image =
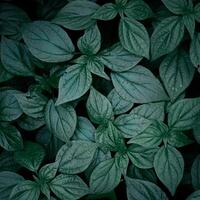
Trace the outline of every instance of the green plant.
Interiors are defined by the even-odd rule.
[[[198,24],[200,20],[200,2],[193,0],[159,0],[155,1],[131,0],[100,1],[78,0],[39,0],[33,4],[38,8],[33,10],[25,6],[27,12],[15,4],[0,3],[0,32],[1,36],[0,91],[0,200],[52,200],[99,199],[158,200],[177,199],[200,200],[200,157],[199,153],[200,135],[200,94],[198,90],[194,90],[196,84],[200,84],[200,34]],[[186,185],[188,189],[186,193],[183,192]]]

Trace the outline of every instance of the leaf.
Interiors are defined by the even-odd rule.
[[[120,170],[123,175],[126,175],[129,162],[129,158],[127,154],[119,153],[117,152],[115,155],[115,163],[116,165]]]
[[[142,66],[137,66],[127,71],[119,73],[111,73],[111,76],[113,84],[118,94],[122,97],[128,101],[131,101],[135,103],[148,103],[158,101],[163,101],[168,100],[168,98],[160,82],[159,81],[149,70]]]
[[[183,37],[184,33],[184,26],[183,22],[179,16],[174,16],[166,18],[159,23],[154,30],[154,31],[151,37],[151,59],[154,60],[173,51],[180,43]]]
[[[1,62],[0,60],[0,83],[7,81],[13,78],[13,75],[10,73],[5,69],[4,68],[2,63]]]
[[[193,38],[195,31],[195,16],[192,12],[192,14],[184,15],[183,17],[183,21],[185,26],[189,33],[191,38],[193,39]]]
[[[89,193],[89,190],[87,186],[80,177],[79,177],[75,175],[66,175],[60,174],[55,179],[54,178],[50,184],[50,187],[52,191],[58,198],[63,200],[67,199],[74,200],[79,199]]]
[[[73,139],[78,140],[84,140],[94,142],[95,140],[95,127],[93,125],[87,118],[83,117],[78,117],[77,122],[77,124],[73,138]]]
[[[195,17],[195,19],[198,21],[196,22],[200,22],[200,3],[197,3],[194,9]]]
[[[55,106],[53,100],[50,100],[47,105],[45,111],[45,118],[46,124],[50,132],[64,142],[68,142],[69,140],[73,135],[76,127],[77,119],[76,113],[73,107],[67,104],[64,104],[59,106]]]
[[[191,171],[192,185],[195,190],[199,190],[200,188],[200,172],[199,174],[200,170],[200,155],[198,155],[195,159],[192,165]]]
[[[13,121],[17,119],[22,115],[22,111],[19,105],[17,100],[14,95],[19,93],[18,91],[10,88],[5,88],[0,90],[0,121]]]
[[[200,197],[200,190],[198,190],[194,192],[190,195],[189,196],[186,200],[198,200]]]
[[[193,135],[197,143],[200,144],[200,133],[199,135],[200,127],[200,123],[196,123],[193,129]]]
[[[130,113],[138,115],[147,119],[152,120],[164,121],[165,113],[164,114],[164,109],[165,103],[163,102],[160,102],[156,103],[150,103],[141,105],[134,108]]]
[[[56,105],[58,105],[72,101],[77,99],[84,95],[89,89],[92,82],[92,78],[91,74],[87,69],[86,67],[80,64],[75,64],[67,69],[63,76],[60,78],[59,85],[59,93]]]
[[[84,1],[84,3],[80,0],[75,0],[77,1],[70,2],[59,11],[56,16],[52,21],[52,22],[60,25],[68,29],[75,30],[80,30],[89,28],[90,26],[94,24],[96,20],[92,19],[92,16],[96,11],[99,7],[96,3],[89,1]]]
[[[14,155],[16,161],[22,166],[26,168],[31,171],[36,172],[41,164],[45,156],[45,152],[44,148],[40,145],[39,144],[28,141],[24,142],[24,149],[19,151],[16,151]]]
[[[7,37],[2,37],[1,44],[1,60],[4,67],[8,72],[14,75],[23,76],[33,76],[34,74],[34,68],[31,62],[29,53],[27,48],[26,47],[26,46],[19,42],[9,39],[5,38]]]
[[[154,161],[154,168],[158,177],[162,183],[166,186],[172,195],[174,195],[177,187],[179,184],[183,176],[184,166],[184,161],[182,156],[175,148],[168,145],[169,146],[162,146],[158,151],[155,156]]]
[[[34,200],[38,200],[40,195],[40,189],[38,184],[32,181],[28,180],[24,181],[23,181],[16,186],[12,191],[10,196],[10,200],[27,200],[25,199]]]
[[[90,164],[91,163],[97,148],[97,146],[95,143],[84,141],[74,141],[73,143],[72,141],[72,146],[65,150],[61,160],[60,161],[59,171],[62,173],[72,174],[76,174],[82,172],[87,169],[87,168]]]
[[[103,20],[105,21],[114,19],[117,15],[118,11],[117,13],[116,5],[112,3],[105,3],[105,4],[101,6],[101,7],[96,10],[96,11],[92,16],[93,19],[99,20]]]
[[[96,123],[97,124],[104,124],[106,123],[113,118],[113,112],[111,103],[108,100],[108,99],[95,89],[92,87],[90,91],[90,94],[86,104],[88,114],[92,122]]]
[[[77,45],[79,49],[83,54],[90,55],[96,54],[100,49],[101,45],[101,34],[99,30],[97,25],[95,25],[85,30],[84,36],[80,37],[77,43]]]
[[[69,60],[73,57],[74,49],[74,47],[71,40],[68,35],[62,28],[47,21],[35,21],[25,26],[24,30],[23,31],[23,38],[30,51],[33,55],[34,56],[40,60],[47,62],[61,62]]]
[[[144,20],[153,16],[153,13],[150,7],[142,0],[135,0],[133,1],[129,1],[125,6],[124,12],[127,16],[128,17],[132,19],[139,20]]]
[[[126,177],[127,194],[128,200],[140,200],[138,199],[145,200],[151,200],[149,199],[158,200],[168,200],[168,199],[165,193],[156,185],[155,184],[148,181],[141,180],[137,179],[133,179],[128,177]]]
[[[198,52],[200,48],[200,34],[195,34],[193,39],[192,40],[190,47],[190,58],[194,66],[198,68],[200,65],[200,54],[199,56]]]
[[[166,133],[167,135],[168,131],[168,128],[163,122],[159,121],[154,121],[152,124],[143,131],[130,139],[128,142],[130,144],[132,143],[144,146],[145,147],[158,147],[161,143]]]
[[[135,114],[123,114],[125,115],[121,115],[115,119],[114,123],[117,128],[121,131],[122,135],[126,138],[131,138],[137,135],[146,129],[151,123],[151,121],[140,116]]]
[[[135,19],[123,18],[120,20],[119,31],[119,38],[121,43],[123,47],[131,53],[135,54],[136,55],[146,57],[148,60],[149,56],[149,49],[150,45],[149,36],[145,28],[141,23],[136,21]]]
[[[18,184],[24,180],[25,179],[21,176],[13,172],[5,171],[1,172],[0,173],[0,198],[1,200],[5,200],[9,199],[10,194],[13,188]]]
[[[119,184],[121,176],[121,173],[115,163],[115,161],[113,158],[104,161],[99,164],[93,171],[90,178],[90,187],[93,193],[107,193],[111,191]]]
[[[110,102],[112,105],[113,111],[115,115],[118,115],[124,113],[128,111],[133,107],[134,103],[127,101],[120,96],[119,95],[116,91],[115,89],[112,89],[108,96],[107,97]]]
[[[128,70],[132,68],[140,62],[142,58],[141,56],[137,56],[124,49],[120,43],[117,43],[115,44],[109,48],[106,49],[100,52],[99,56],[101,61],[105,66],[109,68],[113,71],[120,72]]]
[[[189,57],[186,52],[181,50],[182,51],[175,51],[165,57],[160,66],[160,76],[171,99],[173,101],[189,86],[193,78],[194,74],[194,67],[193,67]]]
[[[195,126],[195,122],[199,116],[200,112],[200,98],[191,98],[193,99],[187,98],[189,99],[183,99],[178,101],[171,106],[169,111],[168,120],[169,127],[179,131],[184,130],[188,130]]]
[[[18,102],[20,107],[26,115],[27,115],[34,118],[42,118],[44,115],[44,109],[47,103],[47,98],[43,95],[38,92],[34,91],[30,91],[26,93],[16,94],[15,96]]]
[[[12,125],[5,123],[1,123],[0,126],[0,146],[8,151],[14,151],[19,150],[23,148],[23,140],[19,131]]]
[[[148,147],[149,148],[138,145],[134,144],[130,146],[129,145],[128,151],[128,155],[131,161],[136,167],[144,169],[148,169],[153,167],[153,163],[155,154],[157,152],[158,148]]]

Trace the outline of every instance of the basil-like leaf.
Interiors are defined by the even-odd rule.
[[[115,155],[115,163],[116,165],[120,170],[123,175],[126,175],[129,162],[129,158],[127,154],[117,152]]]
[[[186,200],[198,200],[200,197],[200,190],[198,190],[194,192],[190,195],[189,196]]]
[[[200,64],[200,55],[198,53],[200,49],[200,34],[195,34],[193,39],[192,40],[190,47],[190,58],[194,66],[198,68]]]
[[[177,187],[179,184],[183,176],[184,166],[184,161],[182,156],[179,151],[178,152],[175,148],[168,145],[169,146],[162,146],[158,151],[155,156],[154,161],[154,167],[157,175],[161,182],[168,188],[172,195],[174,195]]]
[[[183,21],[186,28],[189,33],[191,38],[193,39],[193,38],[195,31],[195,17],[193,13],[192,14],[188,14],[183,16]]]
[[[13,78],[14,75],[10,73],[4,68],[2,63],[1,62],[0,60],[0,83],[7,81]]]
[[[99,7],[96,3],[89,1],[84,1],[84,4],[82,0],[77,0],[69,3],[65,6],[58,12],[56,16],[52,21],[54,23],[61,25],[66,28],[73,30],[80,30],[89,28],[90,26],[94,24],[96,20],[92,19],[92,16]]]
[[[141,23],[136,21],[135,19],[123,18],[120,20],[119,31],[119,38],[121,43],[123,47],[131,53],[136,54],[134,55],[142,56],[148,58],[149,58],[149,51],[150,45],[149,36],[145,28]]]
[[[191,172],[192,184],[195,190],[199,190],[200,188],[200,155],[198,155],[195,159],[192,165]]]
[[[118,185],[120,181],[121,175],[120,169],[116,166],[114,158],[103,161],[99,164],[93,171],[90,178],[90,187],[92,192],[95,193],[106,193],[111,191]]]
[[[73,57],[74,49],[74,47],[71,40],[68,35],[63,29],[58,26],[46,21],[35,21],[30,24],[26,25],[23,31],[23,38],[30,51],[34,56],[40,60],[47,62],[61,62],[69,60]]]
[[[148,103],[158,101],[163,101],[168,100],[168,98],[161,84],[157,78],[151,73],[151,71],[146,68],[142,66],[137,66],[127,71],[119,73],[112,73],[111,76],[113,84],[117,92],[120,96],[128,101],[131,101],[135,103]]]
[[[166,18],[159,23],[154,30],[154,31],[151,37],[151,56],[152,60],[154,60],[158,58],[171,52],[178,46],[182,39],[184,34],[184,25],[182,19],[178,16],[174,16]]]
[[[59,85],[59,91],[58,98],[56,104],[57,105],[58,105],[72,101],[77,99],[84,95],[88,90],[89,89],[92,82],[92,78],[91,74],[88,69],[84,65],[80,64],[75,64],[67,69],[63,76],[60,78]]]
[[[61,140],[65,142],[68,142],[71,137],[73,136],[76,126],[77,119],[75,110],[74,109],[72,106],[65,104],[59,106],[55,106],[53,100],[50,100],[47,105],[45,111],[45,118],[46,124],[50,132],[60,139]]]
[[[127,177],[126,178],[127,194],[128,200],[140,200],[138,199],[145,200],[150,200],[148,199],[157,200],[168,200],[168,199],[165,193],[156,185],[155,184],[148,181],[141,180],[137,179],[134,179]]]
[[[199,23],[200,21],[200,3],[196,4],[196,5],[194,9],[195,14],[195,18]]]

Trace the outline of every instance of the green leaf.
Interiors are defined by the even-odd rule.
[[[117,13],[116,5],[112,3],[106,3],[100,7],[92,16],[92,18],[96,19],[97,20],[103,20],[105,21],[114,19],[117,15],[118,11]]]
[[[195,32],[195,16],[192,12],[192,14],[188,14],[183,16],[183,22],[190,35],[191,39],[192,37],[192,40]]]
[[[100,52],[99,56],[101,61],[105,66],[109,68],[113,71],[120,72],[125,71],[130,69],[136,65],[140,62],[142,58],[141,56],[137,56],[124,49],[120,43],[117,43],[115,44],[109,48],[106,49]]]
[[[179,50],[180,51],[175,51],[165,57],[160,66],[160,76],[171,99],[173,101],[189,86],[193,78],[194,74],[195,71],[193,66],[188,55],[185,51]]]
[[[36,118],[42,118],[44,115],[44,110],[47,103],[47,98],[43,95],[38,92],[34,91],[30,91],[26,93],[16,94],[15,96],[18,102],[20,107],[25,114],[31,117]]]
[[[193,129],[193,135],[197,143],[200,144],[200,133],[199,135],[200,129],[200,123],[196,123]]]
[[[55,179],[54,178],[50,184],[50,187],[52,191],[59,199],[64,200],[68,199],[73,200],[79,199],[84,196],[88,194],[89,192],[88,186],[85,184],[81,178],[75,175],[66,175],[60,174]]]
[[[119,169],[123,175],[126,175],[129,162],[129,158],[127,154],[119,153],[117,152],[115,155],[115,163],[116,165]]]
[[[114,123],[117,128],[121,131],[122,135],[126,138],[131,138],[137,135],[145,130],[151,123],[151,121],[140,116],[135,114],[123,114],[125,115],[121,115],[115,119]]]
[[[185,200],[198,200],[200,197],[200,190],[198,190],[194,192]]]
[[[199,190],[200,188],[200,155],[198,155],[195,159],[192,165],[191,172],[192,183],[193,187],[195,190]]]
[[[164,109],[165,103],[163,102],[160,102],[156,103],[150,103],[141,105],[134,108],[130,113],[138,115],[147,119],[152,120],[164,121],[165,113],[164,114]]]
[[[144,20],[153,16],[153,13],[150,7],[142,0],[136,0],[132,1],[132,0],[128,2],[125,6],[124,12],[127,16],[127,17],[138,20]]]
[[[39,144],[27,141],[25,142],[24,143],[24,149],[19,151],[16,151],[14,155],[16,161],[22,166],[30,170],[31,171],[36,172],[41,164],[45,156],[45,152],[44,148],[40,145]]]
[[[0,60],[0,83],[7,81],[13,78],[13,75],[10,73],[5,69],[4,68],[2,63],[1,62]]]
[[[35,21],[25,26],[24,30],[23,31],[23,38],[30,51],[34,56],[40,60],[47,62],[61,62],[69,60],[73,57],[74,49],[74,47],[71,40],[68,35],[63,29],[58,26],[46,21]]]
[[[200,3],[196,4],[195,9],[194,7],[195,18],[199,23],[200,21]]]
[[[92,16],[96,11],[99,7],[96,3],[89,1],[84,1],[84,4],[81,0],[77,0],[69,3],[65,6],[58,12],[56,16],[52,21],[54,23],[61,25],[66,28],[68,29],[75,30],[80,30],[89,28],[90,26],[94,24],[96,20],[92,19]]]
[[[189,99],[183,99],[178,101],[171,106],[169,111],[168,120],[169,127],[179,131],[184,130],[188,130],[194,127],[195,123],[198,118],[200,114],[200,98],[191,98],[193,99],[187,98]]]
[[[92,78],[91,74],[88,69],[84,65],[80,64],[75,64],[67,69],[63,76],[60,78],[59,85],[59,93],[56,105],[58,105],[75,100],[79,98],[85,94],[89,89],[92,82]]]
[[[161,143],[165,134],[167,134],[168,130],[168,128],[163,122],[159,121],[154,121],[153,123],[142,132],[131,138],[128,142],[129,144],[132,143],[144,146],[145,147],[158,147]]]
[[[135,54],[136,55],[146,57],[148,60],[149,56],[149,52],[150,44],[148,32],[147,32],[145,27],[139,22],[134,19],[124,18],[123,17],[120,21],[119,30],[119,38],[121,43],[123,47],[131,53]]]
[[[64,142],[68,142],[69,140],[73,135],[76,127],[77,119],[76,113],[74,109],[71,105],[65,104],[59,106],[55,106],[53,100],[50,100],[47,105],[45,111],[45,118],[46,124],[50,132]]]
[[[34,74],[34,68],[32,64],[30,59],[30,55],[26,46],[19,42],[9,39],[5,38],[7,37],[2,37],[1,48],[1,60],[4,67],[8,72],[14,75],[23,76],[33,76]]]
[[[85,32],[83,36],[79,38],[77,45],[79,49],[83,54],[90,55],[96,54],[100,49],[101,45],[101,34],[99,30],[97,25],[95,25],[85,30]]]
[[[128,200],[151,200],[149,199],[156,200],[168,200],[168,199],[165,193],[156,185],[155,184],[148,181],[141,180],[137,179],[133,179],[128,177],[126,177],[127,194]]]
[[[174,195],[177,187],[179,184],[183,176],[184,166],[184,161],[182,156],[175,148],[168,145],[169,146],[162,146],[158,151],[155,156],[154,161],[154,167],[157,175],[160,180],[168,189],[172,195]]]
[[[93,193],[107,193],[111,191],[119,184],[121,176],[121,172],[118,168],[115,163],[115,159],[114,158],[103,161],[99,164],[93,171],[90,178],[90,187]]]
[[[154,30],[154,31],[151,37],[151,56],[152,60],[154,60],[160,57],[173,51],[180,43],[183,37],[184,33],[184,25],[182,19],[178,16],[174,16],[166,18],[159,23]]]
[[[10,200],[28,200],[26,199],[33,200],[38,200],[40,195],[40,188],[38,184],[32,181],[28,180],[24,181],[23,181],[16,186],[12,191],[10,196]]]
[[[1,172],[0,173],[0,199],[3,200],[8,200],[11,192],[14,187],[18,184],[24,180],[25,179],[21,176],[13,172],[5,171]]]
[[[150,147],[144,147],[136,144],[132,144],[128,149],[128,155],[131,161],[136,167],[144,169],[148,169],[153,167],[153,163],[155,154],[157,152],[158,148]]]
[[[5,123],[1,123],[0,126],[0,146],[8,151],[14,151],[19,150],[23,148],[23,140],[19,131],[12,125]]]
[[[97,124],[104,124],[106,123],[113,118],[113,112],[111,103],[108,100],[108,99],[95,89],[92,87],[90,91],[90,94],[86,105],[88,114],[92,122],[96,123]]]
[[[124,113],[128,111],[133,107],[134,103],[127,101],[120,96],[119,95],[114,88],[112,91],[111,89],[111,91],[107,97],[110,102],[112,105],[113,111],[115,115],[118,115]]]
[[[198,52],[199,52],[200,48],[200,34],[195,34],[193,39],[192,40],[190,47],[190,58],[194,66],[198,68],[200,65],[200,56]]]
[[[115,2],[117,5],[118,6],[125,6],[127,4],[128,0],[115,0]]]
[[[127,71],[119,73],[111,73],[111,76],[113,84],[117,92],[120,96],[128,101],[131,101],[135,103],[148,103],[158,101],[163,101],[168,100],[168,98],[161,84],[158,79],[154,76],[152,72],[146,68],[142,66],[137,66]]]
[[[17,119],[22,115],[22,111],[19,105],[17,100],[14,95],[19,93],[18,91],[10,88],[2,88],[0,91],[0,121],[12,121]]]
[[[94,143],[86,141],[73,141],[72,144],[72,146],[68,148],[64,151],[62,155],[62,159],[60,160],[59,171],[62,173],[72,174],[76,174],[84,171],[90,164],[91,163],[97,148],[97,145]]]
[[[93,125],[87,118],[83,117],[78,117],[77,122],[77,124],[73,138],[73,139],[78,140],[84,140],[94,142],[95,140],[95,127]]]

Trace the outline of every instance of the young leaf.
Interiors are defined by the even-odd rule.
[[[178,16],[174,16],[166,18],[159,23],[154,30],[154,31],[151,37],[151,56],[152,60],[154,60],[162,56],[171,52],[178,46],[182,39],[184,34],[184,25],[182,19]]]
[[[148,5],[147,3],[146,3],[142,0],[136,0],[132,1],[132,0],[128,2],[125,6],[124,12],[127,16],[128,17],[132,19],[140,20],[144,20],[153,16],[153,13],[151,9]]]
[[[184,161],[182,156],[175,148],[168,145],[169,146],[162,146],[158,151],[155,156],[154,161],[154,168],[158,177],[163,184],[168,188],[172,195],[174,195],[177,187],[179,184],[183,176],[184,166]]]
[[[112,3],[106,3],[100,7],[92,16],[92,18],[99,20],[103,20],[105,21],[114,19],[117,15],[118,11],[117,13],[116,5]]]
[[[86,105],[88,114],[92,122],[99,124],[103,124],[106,123],[113,118],[113,112],[111,103],[109,102],[107,98],[100,93],[95,89],[92,87],[90,91],[90,94]]]
[[[73,57],[74,49],[74,47],[71,40],[68,35],[62,28],[47,21],[35,21],[30,24],[26,25],[23,31],[23,38],[30,51],[33,55],[34,56],[40,60],[47,62],[61,62],[69,60]]]
[[[121,43],[123,47],[131,53],[135,54],[136,55],[146,57],[148,60],[149,56],[149,50],[150,44],[149,37],[148,33],[145,28],[141,23],[136,21],[135,19],[123,18],[120,20],[119,31],[119,38]]]
[[[91,74],[85,65],[79,64],[75,64],[67,69],[63,76],[60,78],[59,85],[59,91],[58,98],[56,104],[57,105],[58,105],[72,101],[77,99],[84,95],[88,90],[89,89],[92,82],[92,78]]]
[[[155,184],[148,181],[141,180],[137,179],[134,179],[127,177],[126,178],[127,194],[128,200],[140,200],[138,199],[145,200],[151,200],[149,199],[156,200],[168,200],[168,199],[164,192],[156,185]]]
[[[80,38],[79,39],[77,45],[79,49],[83,54],[90,55],[96,54],[100,49],[101,45],[101,35],[97,25],[95,25],[85,30],[85,31],[84,35]]]
[[[200,65],[200,56],[198,52],[199,52],[200,48],[200,34],[195,34],[193,39],[192,40],[190,47],[190,58],[194,66],[198,68]]]
[[[168,100],[168,98],[161,84],[157,78],[153,75],[151,71],[146,68],[142,66],[137,66],[127,71],[119,73],[111,73],[111,76],[113,84],[117,92],[120,96],[128,101],[131,101],[135,103],[148,103],[158,101],[163,101]]]
[[[119,168],[116,166],[114,158],[103,161],[99,164],[93,171],[90,178],[90,187],[93,193],[107,193],[111,191],[119,184],[121,176],[121,172]]]
[[[56,16],[52,21],[54,23],[61,25],[66,28],[73,30],[80,30],[89,28],[90,26],[94,24],[96,20],[92,19],[92,16],[96,11],[99,7],[96,3],[89,1],[84,1],[84,4],[81,0],[78,0],[70,2],[59,11]]]
[[[116,165],[120,170],[123,175],[126,175],[129,162],[129,158],[127,154],[119,153],[117,152],[115,155],[115,163]]]
[[[178,101],[171,106],[169,111],[168,120],[169,127],[179,131],[184,130],[188,130],[194,127],[195,123],[198,118],[200,114],[200,98],[191,98],[193,99],[187,98],[189,99],[183,99]]]
[[[31,171],[36,172],[41,164],[45,156],[45,152],[44,148],[40,145],[39,144],[27,141],[25,142],[24,143],[24,149],[19,151],[16,151],[14,154],[15,160],[22,166],[30,170]]]
[[[200,155],[198,155],[195,159],[192,165],[191,172],[192,184],[195,190],[199,190],[200,188]]]
[[[91,163],[97,148],[97,145],[94,143],[86,141],[74,141],[73,143],[72,141],[72,146],[65,150],[61,160],[60,159],[59,171],[62,173],[72,174],[76,174],[84,171],[90,164]]]
[[[125,71],[130,69],[136,65],[140,62],[142,58],[141,56],[137,56],[124,49],[120,43],[117,43],[112,46],[111,47],[100,52],[99,56],[101,61],[105,66],[109,68],[113,71],[120,72]]]
[[[68,199],[73,200],[79,199],[89,193],[89,191],[88,187],[83,181],[81,178],[75,175],[65,175],[61,174],[51,181],[50,186],[50,187],[52,191],[59,199],[64,200]]]
[[[76,126],[77,119],[76,114],[76,113],[73,107],[67,104],[64,104],[59,106],[55,106],[53,100],[50,100],[47,105],[45,111],[45,118],[46,124],[50,132],[64,142],[68,142],[71,137],[73,136]]]
[[[0,123],[0,146],[8,151],[14,151],[19,150],[23,148],[23,140],[19,131],[12,125],[5,123]]]
[[[189,86],[193,78],[194,74],[195,71],[193,66],[188,55],[185,51],[179,50],[180,51],[175,51],[165,57],[160,66],[160,76],[171,99],[173,101]]]

